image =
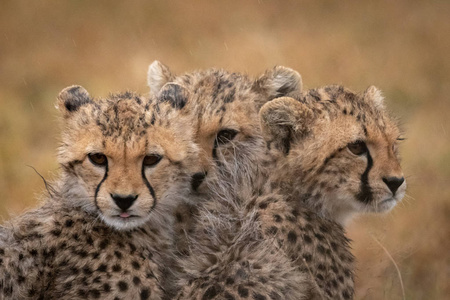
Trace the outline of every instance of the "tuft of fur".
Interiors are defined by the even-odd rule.
[[[294,206],[278,189],[272,190],[263,169],[259,175],[260,187],[255,189],[255,183],[243,180],[242,173],[236,172],[236,165],[232,162],[222,162],[217,181],[208,181],[210,193],[203,204],[199,207],[194,228],[188,237],[190,248],[189,255],[178,259],[182,269],[180,285],[181,289],[177,299],[216,299],[212,296],[226,298],[229,294],[235,299],[245,299],[257,294],[268,299],[339,299],[351,299],[353,294],[353,257],[349,250],[349,242],[342,227],[331,221],[324,220],[313,212],[300,206]],[[251,161],[240,160],[243,165]]]

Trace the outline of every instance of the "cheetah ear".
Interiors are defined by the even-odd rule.
[[[369,86],[365,91],[363,97],[366,102],[373,103],[377,109],[384,109],[385,107],[384,102],[384,98],[381,91],[377,88],[374,86]]]
[[[147,83],[150,89],[150,93],[157,96],[159,92],[164,85],[170,81],[174,80],[174,77],[167,66],[156,60],[149,65],[147,76]]]
[[[287,155],[289,152],[292,141],[301,139],[308,135],[315,119],[313,112],[307,105],[290,97],[281,97],[267,103],[260,109],[260,119],[262,132],[265,139],[269,146],[273,144],[278,149]]]
[[[78,110],[82,106],[88,103],[92,103],[92,100],[88,92],[81,86],[74,85],[64,88],[59,94],[57,98],[57,102],[56,106],[60,111],[64,117],[67,117]]]
[[[261,93],[266,95],[265,99],[261,99],[263,102],[271,100],[278,97],[289,96],[300,94],[302,90],[302,79],[300,74],[296,71],[292,69],[285,67],[281,66],[277,66],[272,69],[268,70],[253,83],[253,88],[256,92]],[[262,106],[265,103],[261,103]]]
[[[166,83],[161,89],[157,97],[159,102],[168,102],[173,108],[177,109],[181,109],[185,106],[188,101],[190,93],[186,88],[178,84],[174,83]]]

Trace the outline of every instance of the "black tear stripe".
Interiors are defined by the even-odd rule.
[[[216,137],[214,140],[214,143],[212,151],[212,156],[215,161],[217,160],[217,153],[218,141]]]
[[[144,182],[150,192],[150,193],[154,200],[154,202],[151,208],[150,209],[149,213],[153,210],[156,205],[157,201],[155,193],[153,188],[149,182],[145,175],[145,167],[146,166],[142,165],[142,169],[141,174]]]
[[[213,160],[219,169],[219,171],[222,171],[223,164],[218,158],[217,154],[218,142],[217,138],[215,138],[214,141],[213,149],[212,150],[212,154]]]
[[[368,175],[370,171],[373,166],[373,160],[370,154],[370,152],[368,149],[366,156],[367,154],[367,165],[366,169],[362,175],[361,176],[360,192],[356,195],[356,198],[360,201],[364,203],[369,203],[373,200],[373,196],[368,180]]]
[[[97,186],[95,191],[94,198],[95,205],[98,210],[100,210],[100,209],[97,202],[97,196],[100,188],[103,182],[107,179],[108,173],[108,163],[107,161],[105,168],[105,174],[103,178]]]

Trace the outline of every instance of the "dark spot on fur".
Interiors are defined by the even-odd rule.
[[[293,244],[295,244],[297,241],[297,236],[295,232],[294,231],[290,231],[288,234],[288,241]]]
[[[118,259],[122,259],[122,253],[121,252],[116,250],[115,252],[114,250],[114,254]]]
[[[324,236],[318,233],[316,233],[315,236],[319,241],[323,241],[324,240]]]
[[[248,289],[243,287],[244,286],[240,285],[238,287],[238,292],[239,296],[244,297],[244,298],[248,297],[249,293]]]
[[[346,290],[342,292],[342,295],[344,299],[351,299],[351,297],[352,293],[349,293],[348,290]]]
[[[51,234],[55,236],[55,237],[59,237],[61,233],[61,230],[57,229],[55,229],[51,231]]]
[[[99,299],[101,295],[100,291],[96,289],[93,289],[89,291],[89,294],[95,299]]]
[[[225,292],[224,295],[225,300],[235,300],[235,297],[229,293],[227,292]]]
[[[338,247],[338,246],[335,242],[331,242],[330,244],[333,251],[337,251]]]
[[[306,243],[311,244],[312,242],[312,240],[310,236],[309,235],[305,235],[304,234],[303,239]]]
[[[213,285],[208,288],[203,295],[202,300],[204,300],[213,299],[221,290],[220,286],[216,285]]]
[[[103,264],[101,264],[97,269],[97,271],[102,272],[106,272],[107,270],[107,265]]]
[[[297,219],[293,216],[291,215],[289,215],[286,217],[286,221],[287,220],[292,223],[296,223]]]
[[[91,236],[89,236],[86,238],[86,242],[87,244],[92,246],[94,243],[94,242]]]
[[[109,240],[105,239],[101,241],[99,245],[99,248],[103,250],[109,245]]]
[[[131,254],[134,253],[137,249],[135,245],[131,243],[129,243],[130,251]]]
[[[327,251],[325,249],[322,245],[318,245],[317,248],[318,252],[322,254],[323,254]]]
[[[140,298],[141,300],[145,300],[149,299],[149,298],[151,294],[150,290],[147,288],[145,289],[143,289],[140,294]]]
[[[135,285],[139,285],[141,282],[140,278],[136,276],[133,277],[133,282]]]
[[[176,220],[178,223],[182,223],[183,221],[183,217],[178,211],[175,216],[176,216]]]
[[[91,275],[93,273],[91,269],[90,270],[89,266],[85,266],[83,269],[83,273],[86,275]]]
[[[115,272],[120,272],[122,268],[121,267],[120,265],[116,264],[112,267],[112,271]]]
[[[280,215],[276,214],[273,216],[274,221],[278,223],[282,222],[282,217]]]
[[[123,292],[128,290],[128,284],[124,281],[119,281],[117,284],[117,288],[118,286],[119,290]]]
[[[66,290],[68,290],[72,288],[72,282],[70,281],[68,282],[67,282],[63,285],[63,289]]]
[[[266,300],[266,297],[258,293],[253,293],[253,299],[256,300]]]
[[[137,261],[133,261],[132,264],[132,265],[135,270],[139,270],[140,269],[140,265]]]
[[[19,275],[17,280],[18,284],[20,284],[24,283],[26,279],[24,278],[26,277],[24,277],[20,275]]]

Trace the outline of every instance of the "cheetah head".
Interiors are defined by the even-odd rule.
[[[260,111],[261,127],[271,152],[279,157],[276,175],[281,186],[297,195],[307,204],[324,215],[344,224],[353,213],[370,212],[385,212],[391,210],[405,195],[406,184],[399,161],[398,152],[399,129],[387,113],[383,103],[383,98],[380,91],[374,87],[369,87],[363,94],[357,94],[336,85],[305,92],[299,101],[286,97],[277,99],[264,105]]]
[[[198,147],[192,142],[193,134],[190,129],[190,114],[185,114],[183,109],[188,98],[185,89],[175,84],[168,84],[162,88],[156,99],[146,99],[130,92],[112,95],[105,99],[92,99],[84,88],[77,86],[72,86],[65,89],[58,96],[57,106],[63,117],[62,145],[59,150],[59,161],[63,170],[62,193],[63,199],[90,212],[95,213],[108,225],[119,230],[125,230],[137,227],[152,219],[161,219],[173,205],[191,190],[191,177],[199,171],[196,163],[198,156]]]
[[[167,67],[156,60],[149,66],[148,75],[148,83],[151,94],[157,94],[163,85],[167,82],[173,82],[184,85],[189,91],[191,97],[189,106],[192,113],[196,116],[195,131],[195,140],[200,148],[200,163],[207,177],[205,181],[211,183],[216,182],[218,173],[224,170],[223,162],[233,162],[233,172],[251,175],[244,179],[251,182],[252,178],[251,174],[257,172],[258,165],[255,160],[260,156],[257,152],[264,151],[264,140],[262,139],[258,116],[259,109],[264,103],[278,97],[299,94],[303,85],[300,74],[291,69],[279,66],[267,71],[255,80],[238,73],[232,73],[218,69],[211,69],[189,73],[179,76],[173,75]],[[209,189],[204,185],[199,187],[200,191]]]

